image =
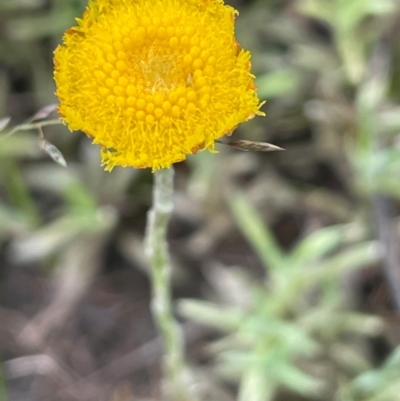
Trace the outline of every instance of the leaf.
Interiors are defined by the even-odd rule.
[[[7,117],[0,119],[0,131],[4,130],[11,120],[11,117]]]
[[[275,71],[262,75],[258,77],[256,82],[257,88],[257,93],[261,99],[268,99],[289,94],[289,93],[293,92],[299,87],[300,81],[297,72],[294,70],[288,69],[283,70],[279,70]]]
[[[276,242],[272,233],[264,223],[262,218],[251,204],[247,200],[244,196],[237,194],[231,199],[229,204],[233,213],[234,218],[239,228],[260,258],[263,263],[265,268],[269,268],[273,270],[278,271],[286,266],[286,261],[282,251]]]
[[[321,390],[323,385],[322,381],[307,374],[302,371],[291,363],[284,361],[277,361],[269,371],[270,376],[274,377],[276,381],[282,384],[288,388],[300,394],[305,395],[314,395],[318,394]]]
[[[395,348],[390,355],[386,360],[384,364],[384,369],[394,369],[398,371],[400,371],[400,346],[399,346]]]
[[[378,370],[370,370],[358,376],[353,380],[351,384],[351,388],[353,392],[365,394],[372,393],[384,386],[384,381],[381,372]]]
[[[296,282],[297,291],[301,291],[304,288],[309,287],[320,282],[320,281],[338,277],[346,272],[364,268],[379,261],[381,257],[381,252],[377,243],[372,241],[355,245],[348,249],[342,251],[328,260],[322,262],[315,268],[311,268],[307,269],[306,273],[302,270],[296,273],[298,278],[292,280],[294,284]]]
[[[246,151],[259,151],[263,152],[280,151],[284,150],[284,149],[275,145],[265,142],[257,142],[246,140],[221,141],[217,140],[216,142],[222,144],[241,150]]]
[[[28,120],[31,122],[43,119],[49,116],[52,112],[56,110],[58,106],[57,104],[51,104],[41,109],[32,117]]]
[[[67,163],[64,157],[57,147],[50,143],[44,139],[41,139],[39,143],[40,148],[44,150],[54,161],[63,167],[67,167]]]
[[[237,331],[243,322],[244,316],[242,312],[237,309],[219,306],[205,301],[199,301],[187,299],[183,299],[178,302],[177,307],[178,310],[181,315],[202,323],[224,331]]]
[[[317,19],[331,23],[334,18],[335,14],[334,10],[335,4],[334,2],[329,2],[317,0],[302,0],[297,3],[297,7],[300,12],[312,18]]]
[[[291,253],[290,257],[292,260],[294,265],[304,265],[324,256],[327,253],[331,251],[341,243],[345,238],[345,231],[343,226],[330,226],[318,230],[304,238],[295,248]]]
[[[382,0],[378,1],[374,0],[343,0],[337,3],[338,20],[340,24],[348,29],[353,29],[358,24],[365,18],[370,15],[383,15],[393,11],[395,8],[395,3],[391,0]]]

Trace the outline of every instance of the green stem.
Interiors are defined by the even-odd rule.
[[[152,295],[151,310],[161,338],[164,351],[164,369],[168,395],[175,401],[190,401],[194,399],[190,391],[190,379],[185,368],[183,342],[180,329],[174,318],[172,308],[171,283],[171,267],[166,237],[168,224],[173,207],[173,168],[159,170],[154,173],[153,206],[148,215],[146,238],[146,250],[151,262],[151,273]]]
[[[11,136],[17,132],[20,131],[26,131],[40,129],[45,126],[57,125],[61,125],[64,123],[59,119],[52,119],[54,120],[49,120],[37,122],[25,123],[16,126],[9,131],[5,133],[1,133],[0,140],[3,140]]]

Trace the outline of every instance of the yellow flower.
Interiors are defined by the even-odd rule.
[[[255,92],[254,77],[250,72],[250,53],[240,48],[234,37],[234,18],[237,10],[223,4],[223,0],[91,0],[82,18],[77,20],[78,24],[64,33],[63,44],[56,49],[54,58],[57,95],[60,101],[59,114],[71,130],[82,130],[102,147],[102,161],[108,171],[117,165],[141,168],[150,167],[154,170],[168,167],[201,149],[214,150],[214,141],[224,135],[229,135],[238,124],[260,113],[260,103]]]

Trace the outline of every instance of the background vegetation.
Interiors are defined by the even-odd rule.
[[[190,367],[194,372],[200,401],[310,401],[394,401],[400,398],[400,262],[398,231],[400,187],[400,74],[400,2],[393,0],[239,0],[232,4],[240,9],[236,33],[243,47],[253,50],[253,69],[267,116],[242,125],[234,134],[234,138],[271,142],[287,150],[274,153],[248,153],[220,146],[220,154],[201,153],[176,166],[175,210],[170,229],[177,313],[182,322]],[[95,401],[161,400],[160,344],[150,316],[147,264],[142,245],[147,211],[151,201],[152,174],[147,170],[117,169],[108,174],[99,167],[98,150],[84,135],[70,134],[62,125],[47,125],[40,132],[35,124],[57,118],[50,107],[31,119],[40,109],[56,102],[52,77],[52,53],[63,32],[84,9],[84,0],[0,0],[0,155],[0,400]],[[67,169],[51,161],[60,157],[53,145],[60,149],[68,163]]]

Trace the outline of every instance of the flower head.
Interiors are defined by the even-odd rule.
[[[63,38],[63,44],[56,49],[54,58],[57,95],[60,101],[59,112],[71,130],[82,130],[102,147],[102,161],[108,171],[117,165],[141,168],[150,167],[154,170],[168,167],[201,149],[214,150],[214,141],[224,135],[229,135],[238,124],[260,113],[260,104],[255,91],[254,77],[250,72],[250,53],[240,48],[234,37],[234,18],[237,10],[223,4],[223,0],[91,0],[82,18],[77,20],[78,24],[67,31]]]

